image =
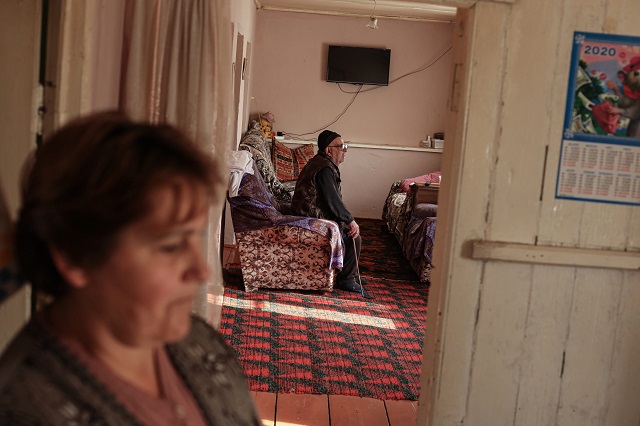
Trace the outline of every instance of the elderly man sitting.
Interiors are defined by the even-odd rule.
[[[303,168],[298,178],[292,200],[291,208],[294,214],[326,219],[336,221],[341,231],[344,244],[344,267],[337,275],[334,287],[343,290],[357,292],[361,291],[357,274],[357,263],[360,255],[361,245],[361,239],[358,225],[342,200],[340,172],[338,166],[344,161],[348,146],[339,134],[330,130],[324,130],[318,137],[318,152]]]

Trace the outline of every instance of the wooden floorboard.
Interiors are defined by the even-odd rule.
[[[276,418],[276,424],[317,426],[329,426],[329,416],[328,399],[327,395],[315,395],[295,394],[281,393],[277,395]]]
[[[417,416],[417,401],[385,401],[369,398],[363,398],[355,396],[333,395],[279,394],[260,392],[252,392],[256,407],[261,417],[264,426],[415,426]],[[226,263],[239,261],[237,253],[232,247],[226,245],[223,259]]]
[[[330,395],[280,394],[261,392],[252,392],[257,410],[264,426],[415,426],[417,417],[417,401],[397,401],[393,400],[385,401],[354,396]]]
[[[415,426],[417,419],[417,411],[418,405],[417,401],[398,400],[400,401],[385,401],[385,405],[390,426]]]
[[[388,421],[386,413],[384,401],[375,399],[340,395],[329,395],[329,405],[331,424],[333,426],[388,426]]]
[[[252,392],[254,396],[255,405],[258,412],[262,421],[264,426],[274,426],[276,417],[276,401],[277,395],[273,393],[259,392]]]

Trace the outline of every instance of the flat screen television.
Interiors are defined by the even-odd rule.
[[[343,46],[330,45],[328,50],[327,73],[327,77],[326,81],[330,82],[347,83],[367,85],[389,85],[390,49]]]

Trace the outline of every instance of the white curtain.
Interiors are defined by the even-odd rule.
[[[226,165],[224,160],[231,149],[232,75],[231,71],[232,33],[228,0],[126,0],[122,66],[122,80],[119,106],[134,119],[173,123],[186,132],[211,154],[219,158],[221,166]],[[216,300],[207,303],[207,286],[210,292],[222,294],[222,267],[220,263],[219,245],[223,195],[221,190],[221,198],[211,211],[207,256],[212,270],[212,281],[201,290],[193,308],[198,314],[216,324]]]

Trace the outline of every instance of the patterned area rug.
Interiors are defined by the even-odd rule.
[[[359,294],[336,290],[332,293],[275,291],[263,290],[253,293],[244,293],[238,265],[228,265],[225,275],[227,279],[220,330],[234,349],[248,379],[250,387],[253,391],[350,395],[388,400],[395,399],[417,400],[418,396],[428,292],[427,284],[420,282],[400,253],[399,245],[386,229],[383,221],[359,219],[363,243],[360,265],[361,274],[366,280],[365,288],[374,299],[364,299]]]

